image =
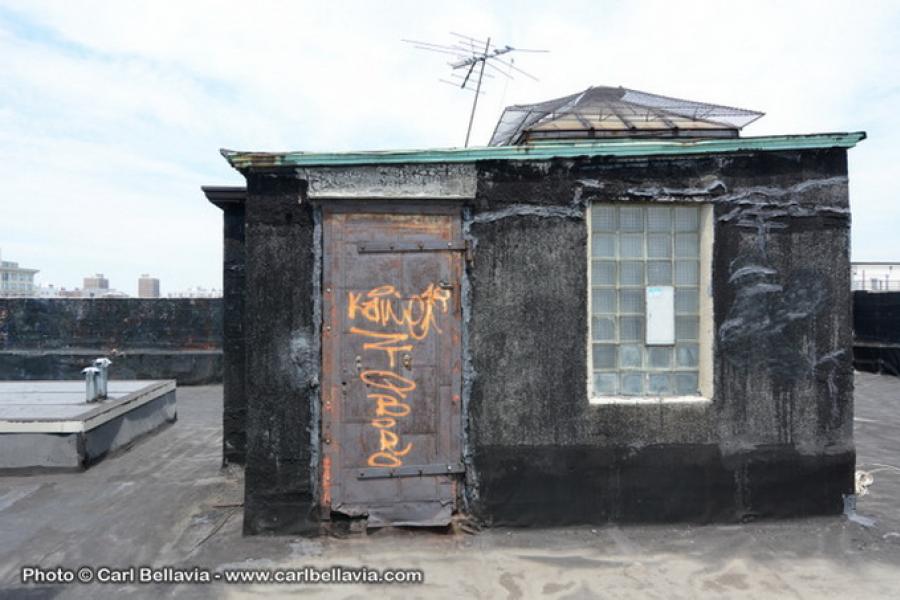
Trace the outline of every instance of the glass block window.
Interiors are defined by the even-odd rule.
[[[591,355],[593,396],[674,396],[699,394],[699,359],[700,215],[698,206],[675,206],[595,204],[591,210]],[[647,286],[674,286],[675,343],[671,345],[646,345],[645,340],[645,294]]]

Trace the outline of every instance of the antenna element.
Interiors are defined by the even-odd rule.
[[[465,147],[468,147],[479,96],[485,93],[481,88],[485,77],[492,78],[491,74],[485,74],[485,67],[490,66],[508,79],[513,79],[512,71],[515,71],[535,81],[537,78],[499,57],[512,52],[533,52],[544,53],[548,50],[521,49],[506,45],[502,46],[492,45],[490,36],[484,41],[457,33],[449,32],[458,40],[449,45],[444,45],[406,39],[401,41],[411,44],[417,49],[453,56],[456,60],[446,63],[455,71],[465,69],[465,75],[451,75],[463,79],[458,88],[473,91],[474,95],[465,138]],[[478,75],[473,87],[472,76],[476,68]],[[495,61],[508,69],[502,69],[494,64]],[[444,83],[456,84],[443,79],[439,80]]]

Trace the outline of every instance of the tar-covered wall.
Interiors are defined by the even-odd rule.
[[[640,520],[731,520],[765,516],[840,512],[843,493],[852,493],[854,458],[852,439],[852,381],[849,272],[849,222],[845,150],[764,153],[703,158],[560,161],[548,164],[506,163],[480,164],[477,196],[467,226],[477,257],[469,269],[471,301],[468,329],[472,377],[468,424],[471,472],[468,490],[475,513],[487,522],[521,525]],[[587,394],[587,233],[583,213],[588,202],[712,202],[715,207],[713,274],[715,329],[713,403],[589,404]]]
[[[245,211],[244,204],[226,206],[223,210],[224,236],[223,263],[223,358],[224,362],[223,385],[223,463],[244,464],[246,444],[246,397],[244,387],[244,376],[245,347],[243,327],[244,265]]]
[[[245,353],[243,296],[245,287],[245,213],[246,187],[203,186],[203,191],[209,201],[222,210],[223,218],[223,414],[223,464],[244,464],[246,448],[246,420],[247,404],[244,381],[245,375]]]
[[[837,513],[842,509],[842,495],[853,491],[851,314],[846,150],[779,151],[673,158],[585,158],[544,161],[485,161],[475,164],[474,198],[464,201],[464,234],[474,250],[463,284],[465,508],[487,524],[540,525],[618,521],[737,520],[768,516]],[[245,390],[248,404],[245,532],[299,533],[316,531],[318,432],[320,232],[316,210],[304,194],[317,172],[310,168],[300,180],[294,171],[247,171],[245,329]],[[714,205],[713,289],[714,325],[714,394],[711,402],[590,404],[587,391],[588,265],[586,207],[592,202],[700,202]],[[348,177],[347,187],[368,188],[363,174],[358,182]],[[324,180],[335,175],[322,168]]]
[[[306,183],[290,176],[279,177],[268,174],[248,174],[245,233],[244,337],[246,348],[244,382],[247,399],[244,532],[249,533],[300,533],[314,530],[316,525],[311,516],[315,504],[313,464],[317,459],[317,447],[311,442],[317,417],[320,354],[314,315],[318,288],[315,284],[315,238],[318,230],[311,204],[299,202]]]
[[[81,378],[81,370],[98,356],[108,356],[114,361],[109,373],[111,379],[175,379],[180,386],[222,382],[222,301],[218,299],[0,299],[0,380],[72,380]]]

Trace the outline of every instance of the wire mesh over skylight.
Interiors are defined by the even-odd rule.
[[[764,113],[731,107],[678,99],[617,87],[591,87],[584,91],[568,96],[535,104],[510,106],[505,109],[488,144],[492,146],[523,144],[541,140],[628,137],[664,138],[669,137],[737,137],[741,128],[761,117]]]

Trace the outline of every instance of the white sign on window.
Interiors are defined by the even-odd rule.
[[[673,345],[675,341],[674,296],[674,286],[651,286],[646,288],[646,335],[645,344],[650,345]]]

